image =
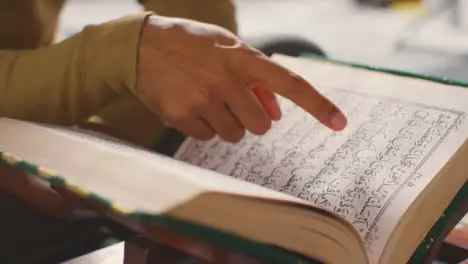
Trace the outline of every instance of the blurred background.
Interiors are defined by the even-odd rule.
[[[379,66],[388,67],[468,81],[468,0],[402,0],[398,1],[386,0],[236,0],[240,30],[240,35],[246,39],[275,36],[293,36],[303,38],[316,44],[331,58]],[[85,25],[98,23],[140,10],[137,0],[69,0],[62,17],[61,31],[65,37],[78,31]]]

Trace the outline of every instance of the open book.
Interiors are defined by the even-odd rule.
[[[468,91],[456,85],[367,69],[321,60],[275,56],[275,60],[302,76],[339,106],[348,117],[348,127],[341,132],[333,132],[286,99],[279,98],[284,117],[264,136],[247,135],[240,143],[232,144],[215,139],[204,142],[186,138],[172,158],[102,138],[62,129],[9,119],[0,119],[0,154],[3,161],[109,207],[117,213],[150,225],[157,225],[232,250],[237,250],[272,263],[307,263],[312,260],[333,264],[354,263],[392,264],[422,261],[453,216],[462,215],[461,206],[468,198],[468,149],[465,143],[468,136],[468,122],[464,119],[468,109]]]

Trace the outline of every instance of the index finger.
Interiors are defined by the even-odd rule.
[[[287,98],[309,113],[322,123],[332,129],[338,131],[344,129],[347,123],[347,119],[340,109],[327,98],[318,92],[314,87],[301,77],[282,66],[269,59],[268,57],[256,54],[250,57],[249,61],[243,64],[243,70],[247,69],[248,74],[257,81],[262,83],[273,92]]]

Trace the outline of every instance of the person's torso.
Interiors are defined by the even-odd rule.
[[[0,0],[0,49],[16,50],[17,49],[30,49],[50,45],[54,40],[60,11],[62,8],[65,0]]]

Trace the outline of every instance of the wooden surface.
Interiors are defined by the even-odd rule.
[[[124,251],[127,252],[127,259],[132,258],[131,264],[142,264],[146,262],[137,259],[146,258],[146,252],[131,250],[130,243],[126,245],[122,242],[111,246],[77,258],[63,263],[64,264],[125,264],[124,259]],[[448,263],[453,263],[468,264],[468,217],[467,215],[448,236],[444,245],[441,249],[441,251],[437,259],[448,261]]]

